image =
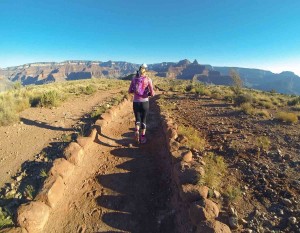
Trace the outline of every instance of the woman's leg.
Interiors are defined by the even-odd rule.
[[[141,123],[142,135],[145,135],[146,131],[146,121],[149,110],[149,101],[145,102],[142,102],[141,117]]]
[[[136,102],[133,102],[133,109],[135,117],[135,130],[138,131],[139,131],[141,122],[141,118],[140,105],[139,107],[140,103]]]

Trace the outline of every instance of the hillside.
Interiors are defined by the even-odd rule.
[[[256,69],[233,67],[222,67],[200,64],[196,61],[192,62],[186,59],[178,62],[165,62],[154,64],[149,64],[149,69],[154,72],[160,77],[188,80],[197,80],[205,83],[219,85],[231,85],[232,81],[229,75],[231,69],[235,69],[241,77],[246,87],[260,90],[269,91],[274,90],[280,93],[300,95],[300,77],[291,72],[286,71],[279,74],[275,74],[269,71]],[[96,61],[67,61],[59,63],[33,63],[15,67],[11,67],[4,69],[0,69],[0,84],[3,88],[7,86],[8,82],[20,82],[24,85],[36,84],[36,85],[48,83],[82,79],[101,78],[105,77],[112,78],[118,78],[127,76],[136,72],[140,65],[126,62],[118,62],[110,61],[106,62]]]
[[[299,163],[300,99],[276,93],[266,93],[244,89],[236,97],[230,88],[222,86],[208,86],[183,80],[153,77],[157,95],[150,99],[150,110],[147,123],[147,144],[137,144],[134,140],[134,120],[131,97],[127,96],[128,81],[109,79],[93,79],[27,87],[8,92],[0,100],[7,101],[9,95],[16,96],[19,92],[24,97],[28,96],[24,92],[29,91],[31,95],[45,91],[47,97],[54,90],[68,94],[68,98],[63,98],[61,105],[35,105],[20,112],[20,122],[0,127],[1,134],[0,145],[1,188],[0,195],[0,232],[43,232],[47,233],[62,232],[172,232],[176,233],[221,231],[225,233],[234,232],[299,232]]]

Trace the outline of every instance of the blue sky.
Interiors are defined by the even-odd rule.
[[[131,0],[84,0],[62,1],[0,0],[0,68],[34,62],[54,61],[58,62],[71,59],[78,60],[125,61],[137,63],[156,63],[166,61],[176,62],[186,58],[192,61],[196,58],[200,64],[210,64],[214,66],[231,66],[266,69],[277,73],[286,70],[293,71],[300,76],[300,0],[195,0],[177,1],[163,0],[157,1]]]

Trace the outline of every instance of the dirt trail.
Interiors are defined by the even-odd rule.
[[[168,206],[170,194],[167,164],[168,153],[160,122],[160,117],[154,102],[151,102],[148,120],[148,142],[143,145],[136,145],[133,140],[133,134],[134,118],[131,108],[124,109],[119,118],[114,121],[101,133],[85,155],[85,162],[74,172],[66,191],[63,200],[51,214],[43,232],[145,232],[174,232],[172,218],[172,210]]]
[[[46,147],[57,141],[61,141],[61,137],[64,133],[69,134],[75,131],[72,126],[82,118],[85,113],[91,112],[93,107],[98,105],[104,102],[104,100],[115,95],[115,94],[121,90],[110,90],[106,91],[100,91],[92,95],[81,96],[71,99],[64,103],[59,107],[51,109],[45,108],[31,108],[24,111],[20,114],[21,119],[21,123],[10,126],[0,127],[0,133],[1,137],[0,142],[0,169],[1,173],[0,180],[0,187],[3,187],[4,183],[9,182],[11,176],[16,174],[18,170],[25,161],[33,160],[35,156],[39,153]]]

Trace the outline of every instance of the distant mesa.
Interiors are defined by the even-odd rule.
[[[288,71],[281,72],[280,74],[275,74],[269,71],[257,69],[234,67],[218,67],[207,64],[200,64],[196,59],[192,62],[187,59],[183,59],[178,62],[164,62],[148,65],[149,70],[158,76],[173,79],[196,80],[209,84],[222,85],[231,85],[232,81],[229,75],[231,69],[235,69],[239,74],[247,87],[267,91],[274,90],[280,93],[300,95],[300,78],[292,72]],[[61,62],[45,62],[33,63],[0,69],[0,91],[2,91],[14,82],[20,82],[24,85],[29,85],[33,84],[37,85],[54,82],[61,82],[71,80],[98,78],[112,78],[131,77],[139,67],[139,64],[120,61],[109,61],[105,62],[97,61],[72,60]]]

